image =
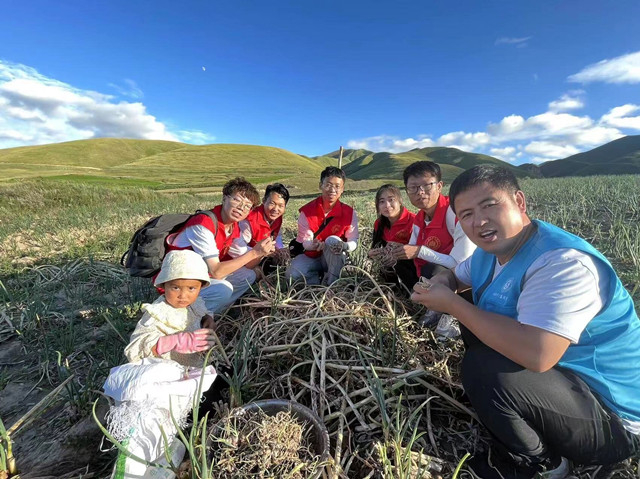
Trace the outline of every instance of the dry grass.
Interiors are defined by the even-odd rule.
[[[308,429],[294,417],[290,411],[281,411],[274,415],[268,415],[260,409],[256,411],[238,411],[223,418],[211,427],[209,453],[213,460],[212,477],[223,479],[276,478],[304,479],[313,476],[321,466],[318,456],[313,453],[309,438]]]
[[[295,400],[309,407],[323,419],[332,439],[332,477],[370,477],[384,470],[376,444],[391,448],[404,448],[442,459],[446,471],[451,472],[466,452],[476,450],[485,440],[472,411],[464,403],[458,373],[462,350],[458,341],[438,342],[429,331],[418,326],[412,319],[417,310],[413,305],[400,298],[388,285],[381,285],[365,270],[348,265],[344,276],[330,287],[316,286],[287,289],[273,276],[258,284],[255,297],[249,296],[219,319],[219,333],[234,368],[231,384],[231,402],[239,404],[259,399],[280,398]],[[428,433],[414,439],[410,434],[417,428]]]

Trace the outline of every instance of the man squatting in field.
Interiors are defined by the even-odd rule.
[[[167,251],[185,249],[191,249],[200,255],[207,264],[211,282],[209,287],[201,290],[200,294],[210,312],[219,312],[239,298],[257,278],[253,269],[263,258],[274,251],[274,243],[270,236],[258,242],[249,250],[237,224],[246,218],[253,206],[259,204],[259,195],[254,186],[243,178],[239,177],[226,183],[223,188],[222,204],[212,209],[218,221],[217,227],[208,215],[196,215],[190,218],[181,230],[167,238]]]
[[[452,314],[461,322],[466,349],[462,365],[462,378],[465,391],[481,420],[492,434],[495,441],[490,467],[485,456],[473,458],[469,466],[482,478],[504,477],[532,477],[545,469],[544,477],[565,477],[568,468],[567,459],[579,464],[615,464],[639,451],[640,435],[640,323],[631,298],[605,257],[584,240],[550,224],[528,218],[525,198],[514,175],[506,169],[482,165],[465,171],[453,183],[450,190],[451,204],[465,233],[478,247],[472,256],[454,269],[438,273],[425,288],[415,285],[412,299],[428,307]],[[474,305],[453,293],[471,287]]]
[[[357,215],[353,209],[340,201],[346,179],[344,171],[336,167],[327,167],[321,173],[319,186],[321,193],[319,197],[300,208],[299,212],[297,241],[302,243],[305,251],[294,258],[287,273],[288,277],[298,280],[304,278],[308,284],[319,284],[323,275],[322,284],[330,285],[339,278],[342,269],[346,261],[346,252],[350,252],[356,249],[359,236]],[[328,221],[322,231],[316,234],[324,221]]]
[[[267,185],[262,204],[253,208],[246,218],[239,223],[242,237],[249,248],[253,248],[258,242],[270,237],[275,241],[275,251],[267,257],[263,258],[260,265],[264,274],[268,274],[275,269],[275,265],[281,263],[280,258],[287,258],[289,253],[288,248],[284,247],[281,234],[282,221],[290,195],[288,189],[280,183]]]
[[[404,168],[403,177],[406,191],[412,204],[419,210],[414,219],[411,236],[407,244],[394,244],[393,253],[397,261],[412,259],[415,265],[415,271],[403,270],[404,276],[399,278],[410,290],[420,277],[430,278],[441,271],[453,268],[473,254],[475,246],[469,239],[461,227],[450,204],[449,198],[441,193],[443,185],[440,166],[432,161],[417,161]],[[433,310],[426,313],[419,322],[425,326],[437,324],[442,313]]]

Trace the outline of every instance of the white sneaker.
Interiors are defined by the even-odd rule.
[[[556,468],[542,472],[538,472],[534,478],[535,479],[564,479],[568,475],[570,471],[570,467],[569,462],[566,458],[562,457],[560,464]]]

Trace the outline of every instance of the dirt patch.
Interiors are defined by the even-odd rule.
[[[69,428],[64,424],[57,424],[56,418],[49,418],[45,417],[18,437],[15,444],[14,454],[19,460],[18,466],[20,470],[29,472],[21,475],[22,479],[43,479],[47,477],[64,478],[78,477],[83,471],[86,475],[87,466],[91,464],[91,470],[100,469],[100,463],[106,470],[115,457],[115,453],[104,453],[100,452],[102,434],[92,417],[86,417]],[[103,421],[108,408],[106,404],[98,405],[97,415]]]

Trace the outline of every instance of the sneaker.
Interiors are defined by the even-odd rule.
[[[552,467],[544,471],[539,472],[533,477],[536,479],[561,479],[566,478],[570,471],[569,461],[565,458],[561,456],[559,464],[551,466]]]
[[[432,328],[436,326],[442,317],[443,313],[438,312],[430,310],[427,310],[417,321],[418,325],[428,328]]]
[[[551,462],[546,469],[542,466],[519,466],[503,457],[499,454],[484,453],[473,457],[464,464],[476,479],[565,479],[571,470],[567,459],[562,457]]]

